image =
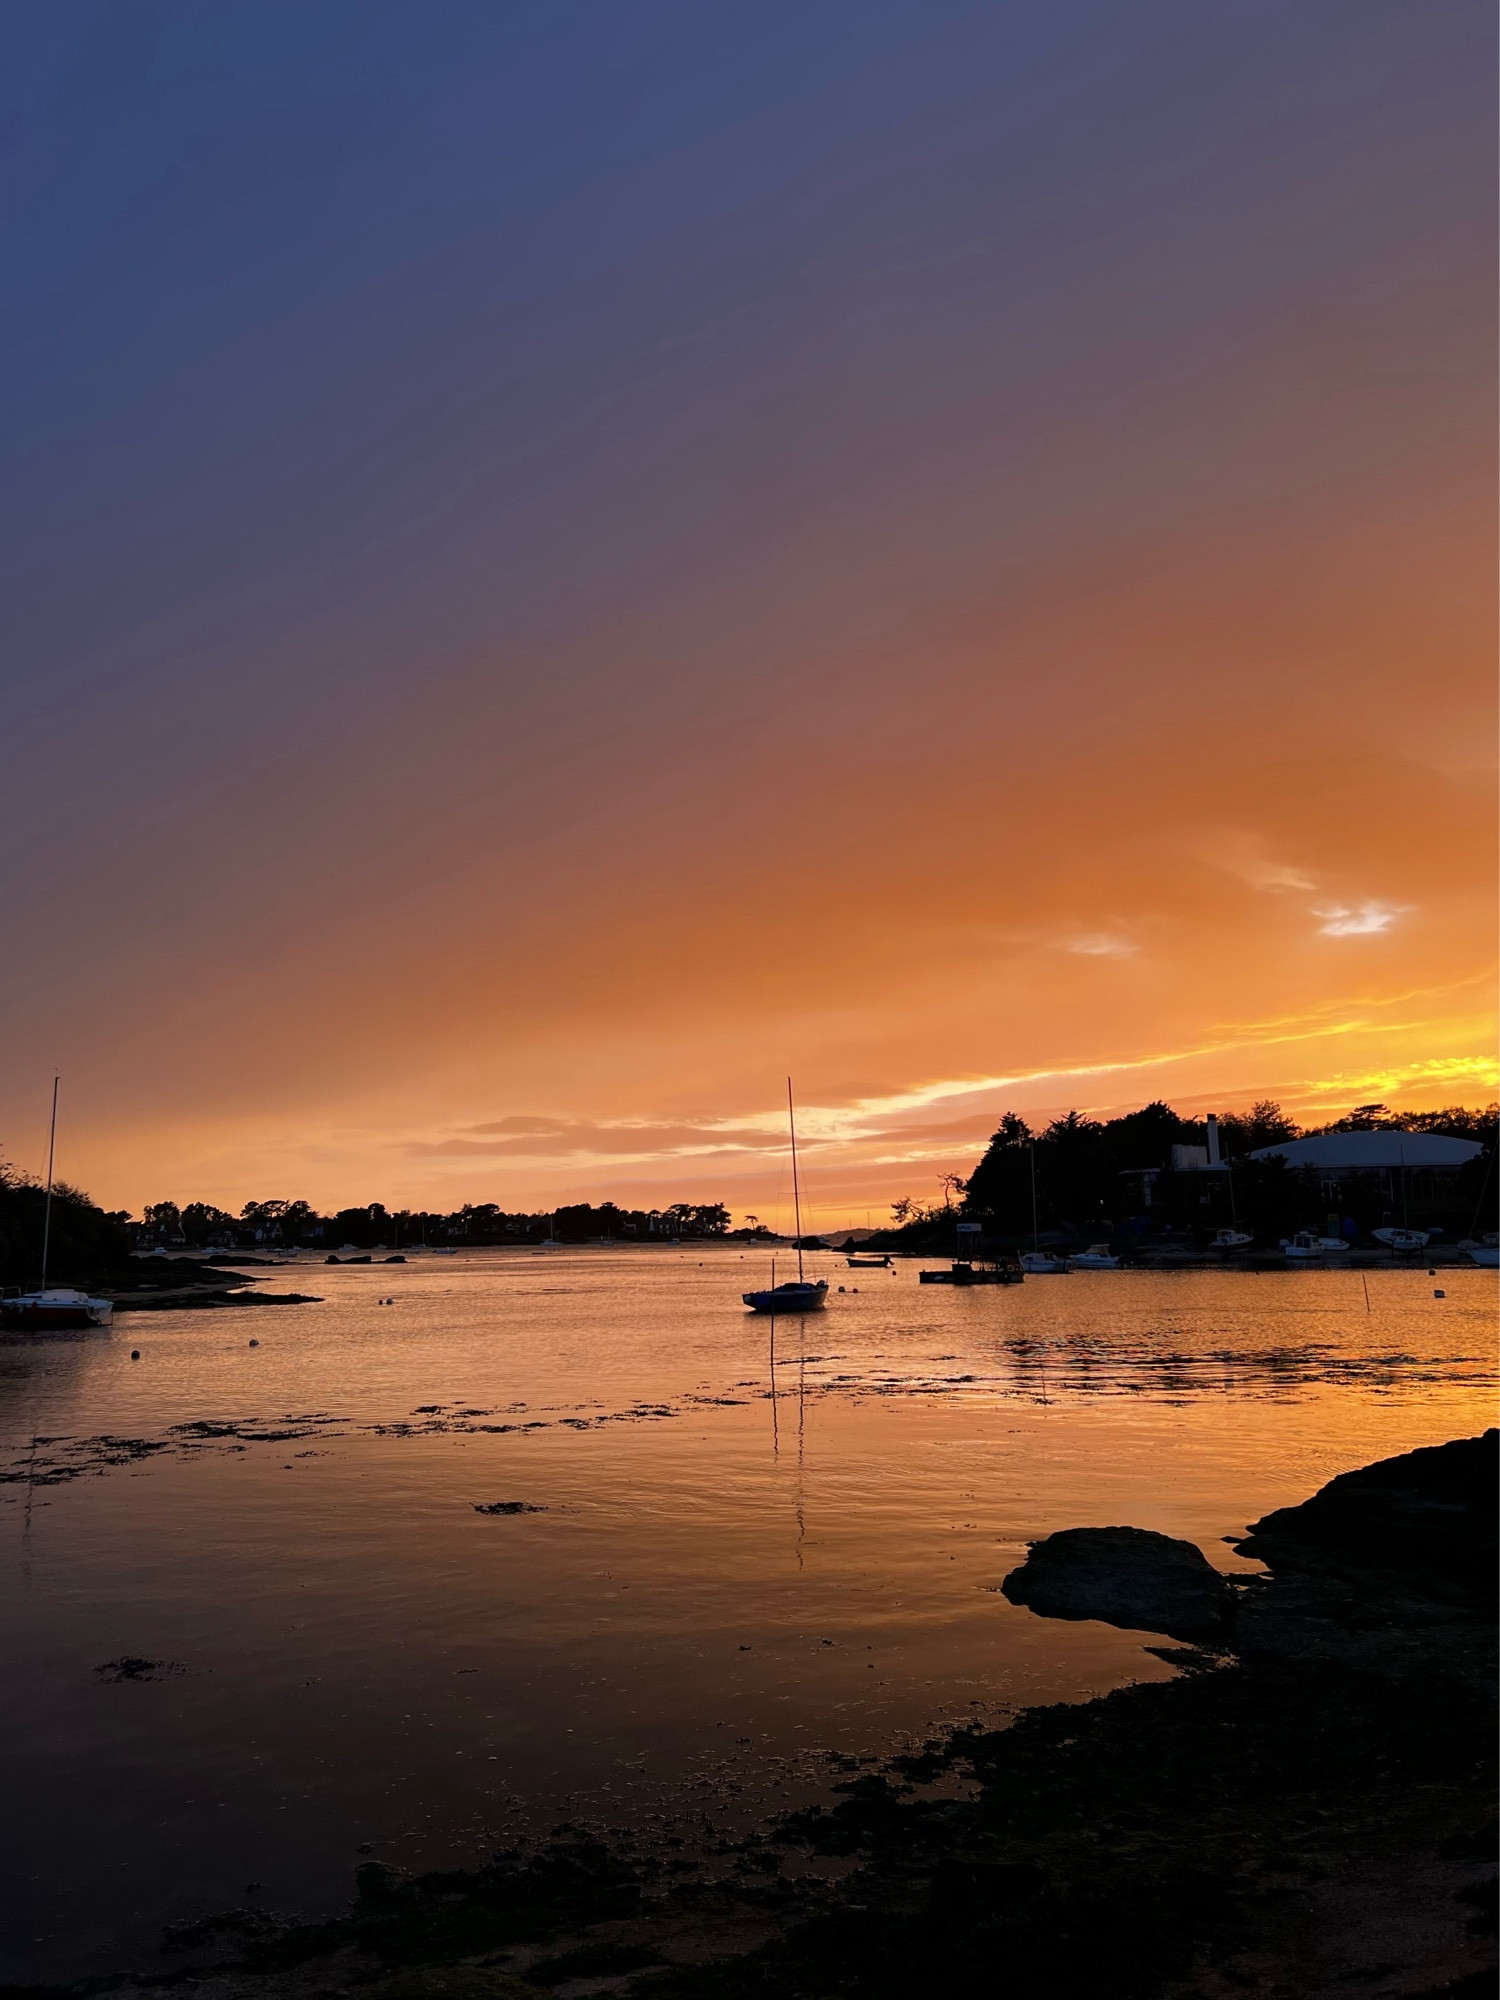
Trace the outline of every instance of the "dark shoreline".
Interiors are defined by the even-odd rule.
[[[405,1877],[372,1862],[360,1870],[348,1916],[307,1924],[250,1908],[175,1929],[162,1968],[55,1987],[4,1987],[7,1998],[200,1992],[209,2000],[368,1994],[371,2000],[576,2000],[600,1992],[664,2000],[898,2000],[928,1994],[1068,1995],[1068,2000],[1221,2000],[1251,1990],[1290,2000],[1476,2000],[1494,1993],[1494,1432],[1345,1474],[1310,1501],[1266,1517],[1243,1547],[1267,1560],[1268,1575],[1241,1585],[1212,1645],[1154,1648],[1183,1671],[1080,1704],[1032,1708],[1003,1729],[964,1728],[835,1788],[839,1803],[790,1814],[697,1860],[560,1826],[545,1844],[501,1854],[483,1868]]]

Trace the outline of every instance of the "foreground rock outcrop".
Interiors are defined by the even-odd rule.
[[[1026,1561],[1008,1574],[1001,1585],[1004,1596],[1045,1616],[1073,1620],[1096,1619],[1129,1629],[1163,1633],[1190,1641],[1218,1640],[1226,1636],[1232,1614],[1231,1587],[1192,1542],[1129,1526],[1061,1530],[1031,1545]]]
[[[1408,1453],[1338,1476],[1302,1504],[1277,1510],[1254,1524],[1236,1548],[1268,1566],[1264,1576],[1226,1578],[1189,1542],[1130,1527],[1068,1529],[1039,1540],[1001,1586],[1007,1598],[1044,1616],[1100,1621],[1232,1650],[1242,1656],[1334,1663],[1399,1679],[1435,1672],[1484,1692],[1494,1684],[1497,1555],[1496,1495],[1500,1488],[1500,1431]]]

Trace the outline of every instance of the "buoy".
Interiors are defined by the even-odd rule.
[[[1440,1299],[1446,1296],[1445,1291],[1441,1288],[1435,1288],[1433,1294],[1434,1298]]]
[[[140,1350],[132,1350],[130,1355],[131,1361],[136,1361],[140,1359]]]
[[[248,1343],[250,1348],[255,1348],[259,1346],[259,1340],[255,1338],[251,1338]]]

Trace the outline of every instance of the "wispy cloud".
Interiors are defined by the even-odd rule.
[[[1261,836],[1247,829],[1223,829],[1209,836],[1202,849],[1206,859],[1255,889],[1271,893],[1306,892],[1316,888],[1316,881],[1303,869],[1274,859],[1267,853]]]
[[[1122,958],[1136,955],[1141,948],[1129,938],[1113,933],[1097,932],[1075,936],[1068,941],[1065,948],[1072,954],[1096,957],[1109,957]]]
[[[1397,918],[1414,906],[1396,905],[1373,899],[1369,899],[1355,906],[1341,905],[1315,906],[1312,913],[1321,920],[1319,924],[1319,934],[1333,937],[1375,935],[1388,931]]]

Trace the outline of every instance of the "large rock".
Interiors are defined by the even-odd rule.
[[[1232,1601],[1226,1581],[1191,1542],[1132,1527],[1064,1529],[1032,1544],[1025,1562],[1007,1575],[1001,1586],[1004,1596],[1045,1616],[1079,1620],[1094,1619],[1130,1629],[1161,1633],[1185,1640],[1211,1640],[1225,1635]]]
[[[1377,1571],[1400,1580],[1402,1588],[1440,1597],[1481,1595],[1493,1601],[1497,1558],[1496,1496],[1500,1478],[1500,1432],[1492,1429],[1481,1435],[1411,1452],[1340,1475],[1298,1506],[1279,1509],[1253,1524],[1238,1550],[1279,1572],[1352,1574]]]
[[[1246,1585],[1237,1610],[1235,1648],[1244,1655],[1332,1661],[1402,1679],[1440,1674],[1487,1692],[1495,1673],[1496,1486],[1500,1468],[1500,1433],[1490,1432],[1409,1453],[1338,1476],[1298,1506],[1279,1509],[1256,1522],[1238,1549],[1267,1563],[1270,1574]]]

